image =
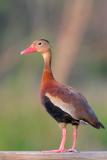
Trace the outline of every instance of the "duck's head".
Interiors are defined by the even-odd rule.
[[[44,53],[48,52],[50,49],[50,45],[48,41],[49,40],[41,39],[39,40],[37,40],[33,42],[30,46],[30,47],[27,48],[20,53],[21,55],[25,55],[37,52]]]

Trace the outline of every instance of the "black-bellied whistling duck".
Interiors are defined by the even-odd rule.
[[[42,79],[41,84],[41,90],[40,88],[41,98],[42,104],[43,104],[46,110],[58,123],[62,130],[62,140],[60,146],[58,150],[53,150],[51,151],[58,152],[63,152],[68,151],[75,152],[76,150],[77,132],[78,126],[82,123],[87,123],[94,127],[98,129],[103,128],[104,128],[103,124],[99,121],[96,115],[89,104],[88,103],[85,97],[77,91],[71,87],[60,83],[55,80],[51,69],[51,56],[52,54],[49,42],[48,41],[44,39],[40,39],[33,42],[30,47],[26,49],[19,54],[23,55],[30,54],[36,52],[40,52],[43,57],[44,61],[44,67]],[[73,144],[71,148],[67,150],[65,149],[66,135],[66,127],[69,123],[73,125]]]

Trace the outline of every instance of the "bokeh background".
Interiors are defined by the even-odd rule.
[[[107,128],[107,0],[66,0],[68,1],[60,0],[19,0],[0,0],[0,150],[45,150],[58,148],[61,137],[61,132],[57,124],[44,110],[40,103],[39,94],[39,89],[43,66],[43,62],[42,57],[38,54],[34,54],[27,56],[19,56],[20,51],[29,46],[32,41],[39,38],[44,38],[49,40],[51,44],[53,52],[53,71],[57,80],[73,86],[85,95],[95,111],[99,118]],[[107,129],[97,130],[89,126],[81,126],[79,130],[78,147],[81,150],[107,150]],[[70,147],[72,140],[72,128],[70,124],[68,127],[68,137],[66,146]]]

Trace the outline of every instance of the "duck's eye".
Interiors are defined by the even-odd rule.
[[[43,43],[39,42],[38,45],[41,45]]]

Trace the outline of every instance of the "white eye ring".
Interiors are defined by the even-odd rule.
[[[39,46],[43,44],[41,43],[40,41],[38,44]]]

